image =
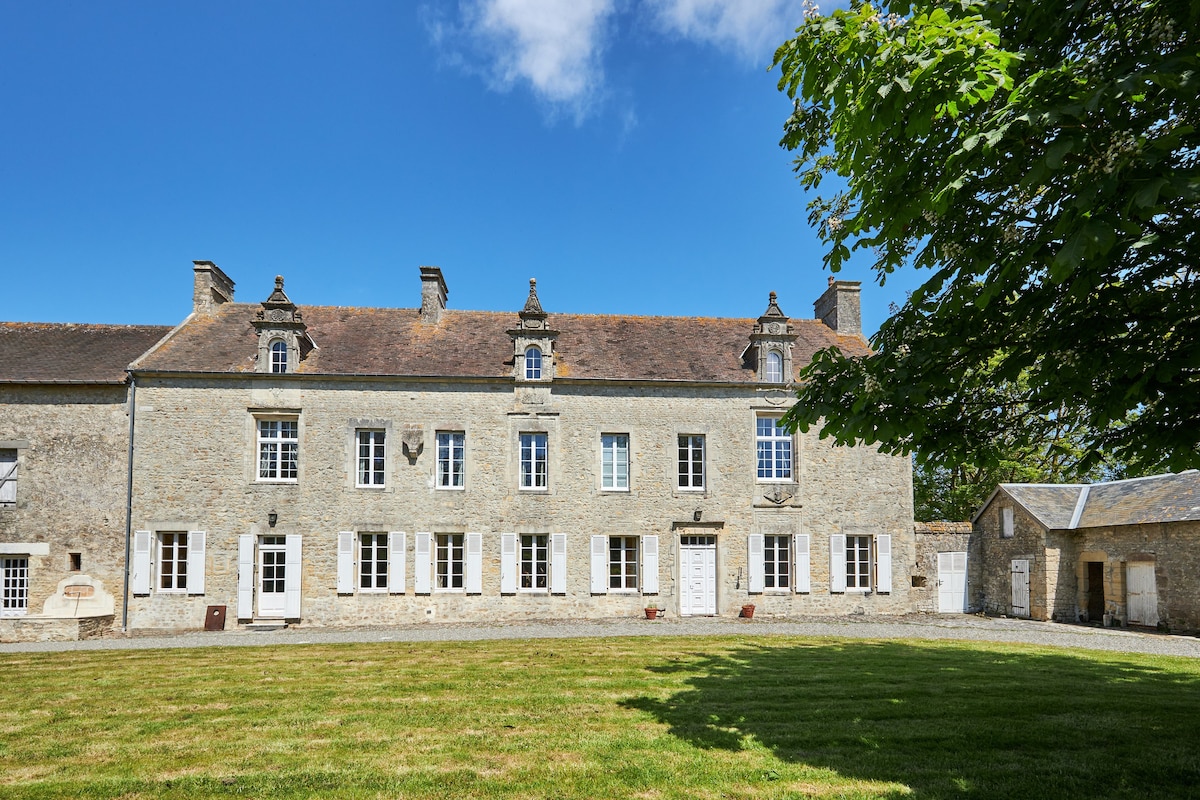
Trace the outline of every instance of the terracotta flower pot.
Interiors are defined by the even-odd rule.
[[[656,619],[659,611],[657,608],[646,608],[645,610],[646,618],[650,620]]]
[[[751,604],[747,604],[742,606],[741,611],[741,617],[748,619],[752,619],[755,611],[755,605]]]

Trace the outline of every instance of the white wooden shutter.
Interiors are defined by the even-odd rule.
[[[793,543],[795,567],[795,592],[800,593],[809,593],[811,589],[810,582],[811,567],[809,534],[798,534],[793,537]]]
[[[418,594],[430,594],[432,581],[431,566],[431,543],[432,533],[418,532],[415,536],[414,575],[414,591]]]
[[[206,541],[206,531],[188,531],[187,578],[187,595],[203,595],[205,591]]]
[[[607,537],[603,535],[592,535],[591,540],[591,594],[603,594],[607,592],[608,582],[607,578],[608,568],[608,554]]]
[[[512,533],[501,533],[501,594],[516,594],[518,584],[517,575],[517,535]]]
[[[748,538],[748,592],[753,593],[763,593],[765,583],[764,568],[764,537],[760,534],[751,534]]]
[[[876,591],[880,593],[890,593],[892,589],[892,568],[891,535],[877,535],[876,540],[876,549],[877,553],[876,564]]]
[[[642,594],[657,594],[659,590],[659,566],[658,535],[647,535],[642,537],[642,567],[643,571],[642,582]]]
[[[284,617],[291,619],[299,619],[301,614],[302,542],[302,536],[298,534],[292,534],[285,537],[285,592]]]
[[[406,560],[406,532],[390,532],[388,540],[389,555],[388,572],[388,589],[390,594],[404,594],[406,589],[406,576],[405,572]]]
[[[550,584],[551,592],[555,594],[566,594],[567,569],[566,534],[551,534],[551,567]]]
[[[844,593],[846,589],[846,570],[845,537],[842,533],[830,536],[830,591],[834,593]]]
[[[471,594],[482,594],[482,535],[478,533],[466,533],[465,591]]]
[[[0,453],[0,504],[16,504],[16,490],[18,461],[16,450],[5,453]]]
[[[254,552],[255,546],[255,537],[250,534],[243,534],[239,536],[238,561],[238,583],[237,618],[242,619],[249,619],[253,617]]]
[[[350,531],[338,532],[336,590],[338,594],[352,594],[354,590],[354,533]]]
[[[149,595],[151,585],[151,563],[152,541],[152,531],[135,531],[134,536],[133,559],[133,568],[131,578],[131,590],[134,595]]]

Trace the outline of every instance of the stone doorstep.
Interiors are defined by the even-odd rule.
[[[270,632],[288,629],[288,623],[282,620],[275,620],[255,619],[239,628],[251,632]]]

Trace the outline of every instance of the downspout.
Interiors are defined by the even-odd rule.
[[[128,627],[129,592],[130,588],[131,525],[134,458],[134,438],[136,407],[136,377],[131,371],[130,376],[129,409],[129,427],[127,457],[127,482],[125,548],[125,562],[122,613],[122,632],[127,633]]]

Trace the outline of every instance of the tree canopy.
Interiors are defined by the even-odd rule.
[[[1200,0],[897,0],[874,5],[855,0],[849,9],[822,15],[811,7],[795,37],[778,48],[779,88],[795,101],[781,144],[797,153],[796,169],[805,185],[820,190],[826,178],[838,188],[809,204],[810,219],[828,246],[825,263],[835,273],[858,250],[870,251],[879,281],[897,269],[928,269],[928,279],[872,338],[873,354],[859,359],[824,350],[802,374],[798,401],[786,420],[804,430],[819,423],[838,443],[873,442],[888,452],[916,452],[918,462],[946,469],[964,463],[993,467],[1024,447],[1065,454],[1053,431],[1069,425],[1078,469],[1085,473],[1107,457],[1155,469],[1200,467]]]

